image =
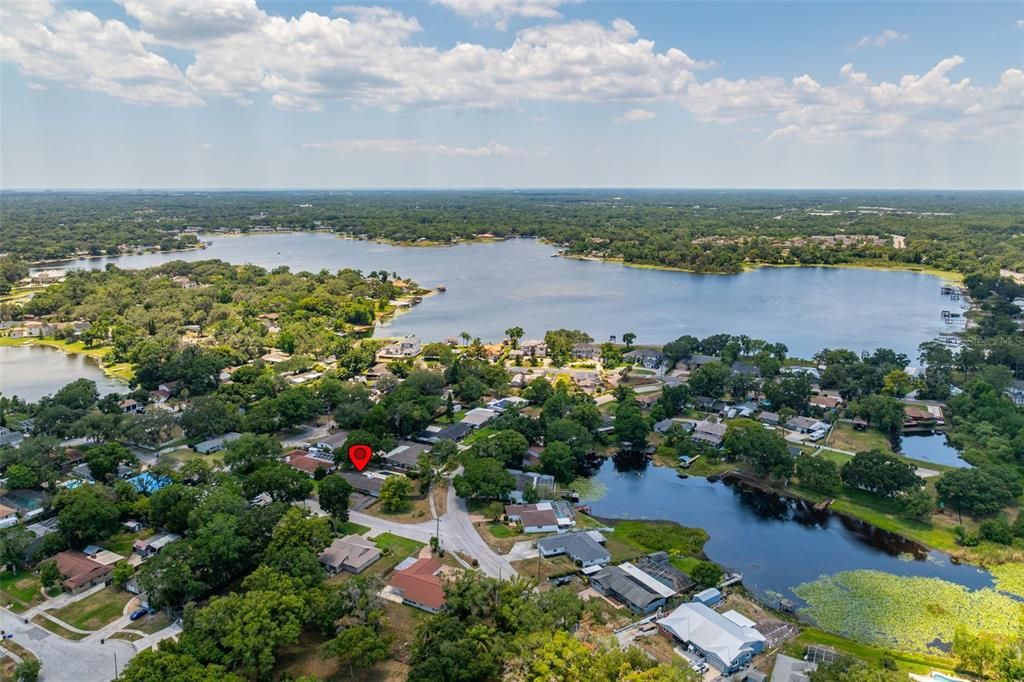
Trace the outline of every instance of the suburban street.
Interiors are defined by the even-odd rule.
[[[448,485],[447,494],[447,511],[440,518],[413,524],[398,523],[360,512],[350,511],[349,518],[353,522],[370,527],[369,538],[386,532],[427,544],[439,529],[439,538],[444,549],[457,551],[478,561],[480,571],[491,577],[506,579],[517,574],[507,559],[493,551],[480,536],[473,525],[465,501],[457,497],[453,486]],[[307,501],[307,506],[316,513],[323,514],[317,505]]]

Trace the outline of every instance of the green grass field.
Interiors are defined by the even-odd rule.
[[[10,604],[12,611],[21,612],[42,601],[43,597],[40,593],[41,584],[36,576],[27,572],[12,573],[4,569],[0,574],[0,600],[5,605]]]
[[[77,628],[85,630],[96,630],[113,621],[122,615],[124,607],[133,595],[128,592],[109,587],[78,601],[56,610],[50,611],[53,616]]]

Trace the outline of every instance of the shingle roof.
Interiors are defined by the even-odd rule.
[[[553,510],[534,510],[524,510],[520,512],[521,521],[524,527],[548,526],[557,525],[557,518]]]
[[[608,566],[591,577],[591,581],[605,586],[626,601],[638,607],[645,608],[653,602],[663,598],[660,594],[638,581],[621,568],[617,566]]]
[[[442,566],[441,562],[433,558],[418,560],[406,569],[394,573],[388,583],[391,587],[396,588],[400,591],[404,598],[437,610],[444,605],[445,601],[444,589],[440,579],[435,575]]]
[[[335,539],[330,546],[319,555],[319,562],[337,569],[345,565],[356,567],[361,566],[367,562],[375,560],[381,556],[381,550],[373,543],[358,535],[352,535]]]
[[[68,550],[58,553],[55,557],[56,564],[60,574],[66,579],[62,582],[65,588],[73,590],[94,580],[109,574],[113,568],[100,563],[77,551]]]
[[[537,541],[538,548],[545,554],[549,556],[553,553],[566,553],[572,560],[587,563],[597,561],[610,561],[610,556],[607,550],[603,547],[586,531],[577,531],[549,537]]]

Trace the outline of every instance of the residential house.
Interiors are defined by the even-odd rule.
[[[173,380],[175,381],[165,382],[158,385],[158,390],[166,392],[172,396],[176,393],[182,382],[179,380]]]
[[[634,562],[637,568],[641,570],[646,574],[662,583],[676,593],[686,592],[692,589],[695,584],[691,578],[673,566],[667,552],[661,551],[640,557]]]
[[[574,359],[594,359],[600,357],[600,347],[598,344],[590,343],[575,343],[571,349],[571,354]]]
[[[136,540],[133,544],[133,548],[136,554],[144,558],[147,558],[159,553],[165,547],[169,544],[181,539],[181,536],[175,533],[165,531],[143,539]]]
[[[364,472],[341,471],[337,473],[348,482],[355,491],[374,498],[379,497],[384,479],[379,477],[371,476]]]
[[[488,408],[500,412],[515,408],[521,408],[528,405],[529,401],[523,398],[516,396],[510,396],[494,400],[488,403]]]
[[[106,565],[91,558],[84,553],[72,550],[66,550],[55,555],[54,559],[58,570],[63,580],[62,584],[63,590],[72,594],[77,594],[96,585],[104,584],[109,581],[113,569],[113,565]]]
[[[640,579],[633,573],[642,573],[630,564],[619,566],[607,566],[590,577],[591,586],[600,594],[614,598],[621,602],[631,611],[639,615],[647,615],[664,606],[671,591],[653,579]]]
[[[692,441],[706,444],[716,448],[721,446],[727,429],[726,424],[703,420],[697,423],[691,436]]]
[[[937,424],[938,417],[928,410],[907,404],[904,408],[904,419],[903,428],[905,431],[920,430],[933,430]]]
[[[736,404],[727,408],[725,412],[728,418],[747,418],[752,417],[757,410],[756,404],[748,401]]]
[[[392,467],[408,471],[418,469],[419,455],[429,452],[429,446],[424,444],[411,441],[404,440],[399,442],[396,447],[384,455],[385,463]]]
[[[653,349],[645,348],[638,348],[625,353],[623,357],[626,362],[635,365],[639,365],[651,370],[656,370],[662,367],[666,360],[666,356],[661,352]]]
[[[163,391],[158,389],[150,392],[149,395],[149,403],[155,405],[164,405],[170,399],[171,395],[169,391]]]
[[[534,504],[523,504],[506,505],[505,512],[508,520],[522,524],[525,533],[551,532],[563,532],[568,529],[575,526],[575,515],[571,506],[567,502],[560,501],[541,502]]]
[[[680,605],[666,617],[657,621],[660,632],[671,641],[691,647],[702,655],[708,663],[725,675],[729,675],[748,665],[756,654],[763,652],[766,641],[765,637],[752,627],[739,624],[701,603],[691,602]]]
[[[188,277],[182,275],[178,275],[171,278],[172,283],[180,288],[189,289],[197,288],[200,285]]]
[[[285,455],[285,462],[294,469],[303,473],[312,478],[318,469],[323,469],[328,473],[334,470],[335,465],[332,457],[327,456],[317,457],[304,450],[298,449],[290,452]]]
[[[37,320],[29,320],[24,322],[18,327],[13,327],[8,330],[8,335],[12,338],[40,338],[53,335],[57,328],[50,323]]]
[[[241,438],[241,434],[234,432],[230,432],[220,436],[206,440],[192,447],[197,453],[205,455],[210,454],[225,449],[229,443]]]
[[[540,555],[546,558],[562,555],[566,555],[577,565],[583,568],[607,564],[611,561],[611,556],[607,549],[602,546],[606,541],[603,535],[597,531],[574,531],[543,538],[537,541],[537,548]]]
[[[128,398],[120,401],[117,406],[123,414],[139,413],[143,411],[143,405],[133,399]]]
[[[798,433],[805,434],[826,430],[829,428],[827,423],[820,420],[802,416],[792,417],[785,425],[785,428]]]
[[[463,422],[459,422],[443,428],[433,427],[427,429],[416,434],[415,440],[423,443],[434,444],[443,440],[451,440],[455,442],[460,441],[473,432],[474,427],[467,423]]]
[[[731,370],[733,374],[738,374],[750,376],[759,376],[760,372],[756,366],[742,361],[736,360],[731,366]]]
[[[843,402],[843,398],[825,395],[814,395],[809,400],[809,404],[824,411],[829,411],[834,410],[842,406]]]
[[[720,358],[713,356],[698,354],[694,354],[687,358],[684,358],[681,362],[687,369],[694,370],[713,362],[720,362]]]
[[[780,417],[778,413],[767,411],[763,411],[758,415],[758,419],[763,423],[770,426],[778,426],[780,422]]]
[[[60,282],[64,280],[66,275],[66,272],[62,270],[52,269],[50,270],[42,270],[31,274],[30,279],[32,284],[51,284]]]
[[[480,428],[498,416],[499,412],[495,410],[486,408],[475,408],[466,412],[460,422],[468,425],[473,428]]]
[[[1015,405],[1024,406],[1024,380],[1014,380],[1010,386],[1006,390],[1006,392]]]
[[[359,535],[352,534],[344,537],[335,539],[319,556],[319,560],[329,574],[333,575],[343,572],[358,574],[380,558],[382,554],[381,550],[372,542]]]
[[[399,359],[416,357],[421,351],[421,343],[419,338],[414,335],[408,335],[395,342],[384,346],[378,353],[378,358],[395,358]]]
[[[445,598],[443,585],[438,575],[442,567],[441,562],[434,558],[424,558],[416,561],[407,568],[394,571],[387,585],[393,593],[401,598],[403,603],[431,613],[436,613],[445,605]]]
[[[654,394],[650,393],[636,394],[634,397],[635,402],[640,405],[642,409],[649,409],[659,401],[661,397],[661,393]]]
[[[710,412],[713,411],[716,403],[716,399],[705,396],[694,396],[691,401],[693,407],[702,411]]]
[[[0,446],[8,445],[16,448],[24,438],[24,434],[18,431],[14,431],[0,425]]]
[[[512,494],[518,501],[521,501],[522,496],[528,489],[533,488],[540,490],[545,489],[549,491],[554,491],[556,484],[553,476],[534,472],[525,472],[514,469],[505,469],[515,478],[515,488]]]
[[[2,504],[0,504],[0,528],[7,528],[17,524],[18,520],[17,510]]]
[[[520,344],[520,348],[525,356],[530,357],[542,358],[546,357],[547,349],[546,343],[542,340],[528,340]]]
[[[264,362],[270,364],[278,364],[290,359],[292,355],[276,349],[273,349],[259,358]]]

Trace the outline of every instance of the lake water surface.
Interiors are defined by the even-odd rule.
[[[44,396],[52,394],[64,385],[80,378],[95,380],[100,396],[113,392],[124,392],[128,389],[125,384],[107,376],[94,360],[82,354],[69,354],[52,347],[28,345],[24,346],[0,346],[0,393],[8,397],[16,395],[25,400],[35,401]]]
[[[421,305],[376,328],[376,336],[398,336],[412,333],[429,340],[440,340],[467,331],[486,340],[501,340],[507,327],[522,326],[528,338],[541,336],[546,330],[563,327],[584,330],[599,341],[633,331],[639,344],[661,344],[688,333],[699,337],[725,332],[786,343],[792,356],[807,357],[824,347],[863,351],[885,346],[916,358],[918,344],[945,331],[940,312],[951,304],[939,294],[940,278],[914,272],[832,268],[765,268],[736,275],[700,275],[554,257],[556,249],[531,238],[443,247],[402,247],[367,241],[343,239],[324,233],[289,233],[236,236],[203,236],[213,242],[206,250],[78,260],[61,267],[103,268],[109,262],[124,268],[144,268],[172,260],[220,259],[235,263],[250,263],[269,268],[286,265],[295,271],[349,268],[395,271],[429,288],[444,284],[448,292],[426,298]]]
[[[928,551],[920,545],[853,519],[827,512],[815,512],[810,505],[733,483],[712,482],[696,476],[681,480],[671,468],[648,466],[639,470],[618,470],[614,461],[605,462],[594,478],[607,489],[602,499],[587,502],[597,518],[671,520],[686,526],[703,528],[711,535],[704,551],[711,560],[743,574],[745,586],[763,597],[772,591],[798,601],[791,588],[825,575],[847,570],[872,569],[899,575],[937,577],[976,589],[993,585],[990,574],[974,566],[953,564],[945,554]]]
[[[936,432],[928,435],[904,435],[901,440],[901,454],[914,459],[955,467],[965,468],[972,466],[960,457],[961,452],[950,444],[945,434],[941,432]]]

